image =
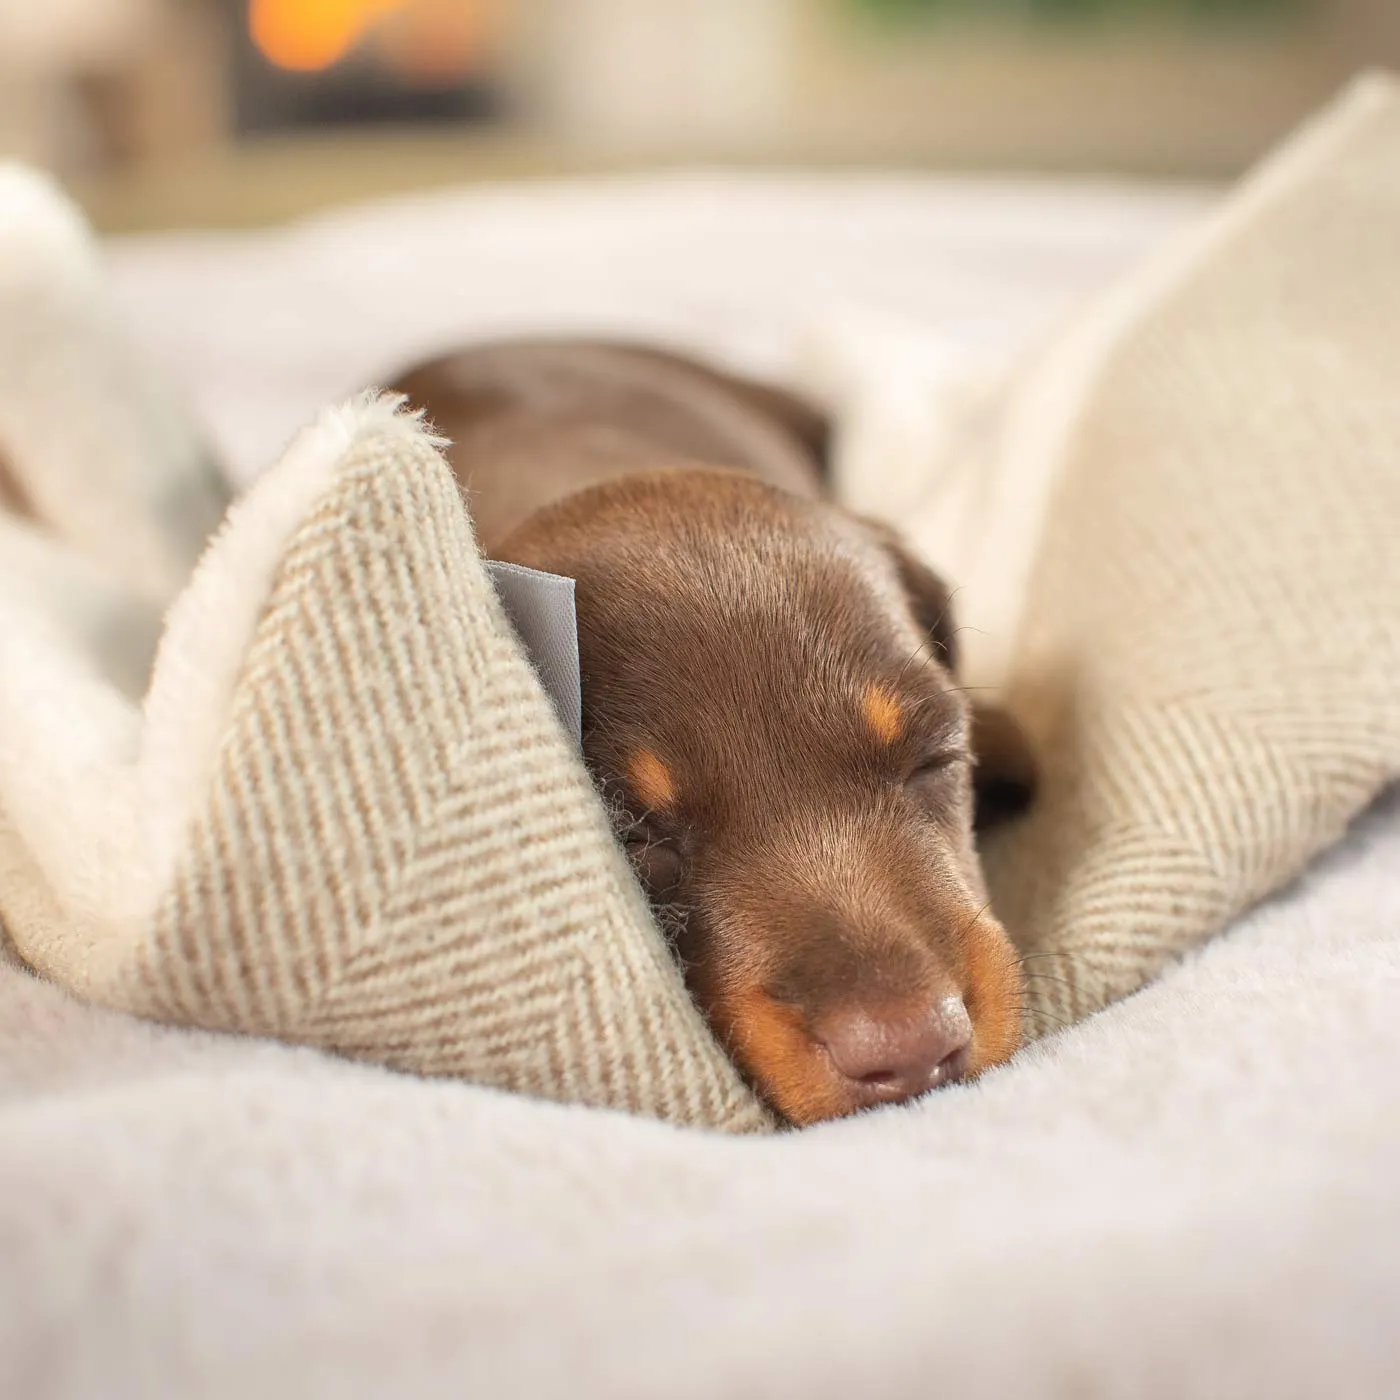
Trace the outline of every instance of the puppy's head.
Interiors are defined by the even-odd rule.
[[[802,500],[734,472],[680,471],[626,478],[580,493],[532,517],[499,551],[503,558],[576,578],[587,762],[615,814],[618,831],[673,940],[693,994],[721,1039],[764,1097],[799,1125],[906,1098],[1006,1059],[1020,1041],[1020,982],[1016,957],[988,908],[973,843],[976,794],[973,714],[951,674],[952,634],[946,590],[886,532],[822,502]],[[985,789],[1007,800],[1029,774],[1002,763]],[[1019,759],[1013,730],[992,730],[1001,754]]]

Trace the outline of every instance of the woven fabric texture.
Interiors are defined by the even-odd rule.
[[[430,444],[373,432],[353,445],[330,492],[293,538],[250,651],[210,795],[144,957],[133,968],[141,1011],[160,1019],[272,1035],[435,1075],[449,1075],[549,1098],[647,1113],[676,1122],[739,1129],[760,1126],[763,1117],[692,1006],[612,837],[584,772],[513,638],[483,571],[454,481]]]
[[[17,950],[39,970],[92,1002],[172,1024],[278,1038],[427,1075],[450,1076],[543,1098],[651,1115],[677,1124],[743,1132],[771,1124],[696,1011],[612,834],[589,779],[509,626],[479,558],[461,495],[431,439],[409,419],[365,412],[283,549],[228,701],[207,789],[201,789],[170,880],[147,918],[78,910],[26,853],[21,832],[0,820],[0,906]],[[206,569],[229,551],[216,539]]]
[[[989,845],[987,861],[996,907],[1029,954],[1031,1022],[1045,1030],[1140,988],[1168,961],[1295,876],[1400,769],[1400,403],[1396,375],[1400,301],[1400,104],[1395,86],[1374,80],[1359,89],[1237,193],[1205,247],[1128,324],[1094,378],[1066,446],[1031,582],[1011,690],[1012,704],[1030,725],[1045,764],[1045,791],[1033,816]]]

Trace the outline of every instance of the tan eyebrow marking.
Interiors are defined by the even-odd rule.
[[[892,745],[905,734],[905,716],[902,704],[886,687],[877,684],[868,687],[864,696],[862,709],[867,723],[874,736],[883,744]]]
[[[652,751],[643,748],[636,751],[628,765],[628,774],[637,797],[646,808],[660,810],[671,806],[676,802],[678,791],[674,777],[667,765]]]

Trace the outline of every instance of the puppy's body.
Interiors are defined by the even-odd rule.
[[[1007,1058],[1020,1039],[1017,961],[987,906],[973,843],[973,745],[980,727],[951,678],[954,633],[946,588],[887,531],[837,508],[823,494],[826,429],[821,417],[790,396],[645,348],[583,344],[512,344],[471,350],[404,375],[398,385],[453,442],[451,456],[488,555],[576,578],[586,759],[616,818],[618,831],[670,932],[695,997],[742,1067],[777,1109],[799,1124],[914,1095]],[[982,774],[1017,789],[1029,774],[1004,724],[999,763]]]
[[[468,493],[482,551],[492,558],[510,533],[540,509],[584,489],[637,473],[708,466],[747,471],[774,486],[808,498],[821,492],[827,430],[822,418],[793,397],[648,348],[583,342],[524,342],[481,346],[416,368],[395,385],[450,439],[453,470]]]

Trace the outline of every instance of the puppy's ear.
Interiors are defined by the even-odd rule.
[[[972,706],[971,742],[976,764],[973,775],[975,799],[975,827],[982,831],[1019,815],[1033,802],[1038,780],[1037,764],[1022,727],[1007,710],[993,704],[974,700]]]
[[[908,599],[916,621],[928,637],[937,658],[949,671],[955,671],[958,660],[951,591],[937,573],[910,551],[895,531],[881,522],[862,517],[862,521],[883,547],[895,566],[899,579]]]
[[[1009,712],[999,706],[973,697],[971,742],[976,761],[974,779],[976,827],[981,830],[1019,815],[1032,802],[1037,784],[1037,766],[1025,732]],[[918,623],[927,633],[939,660],[951,672],[956,672],[959,659],[952,593],[940,577],[910,551],[894,530],[878,521],[864,520],[893,561]]]

